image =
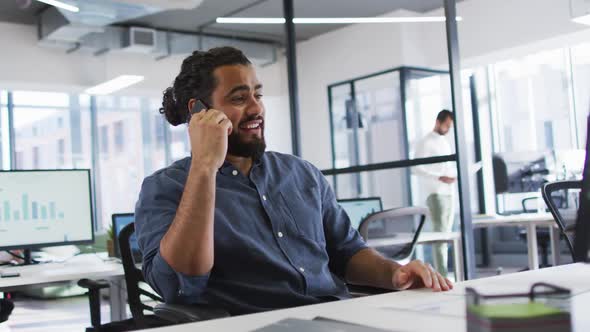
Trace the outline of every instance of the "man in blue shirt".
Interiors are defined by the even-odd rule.
[[[309,163],[294,156],[265,151],[262,87],[249,60],[237,49],[224,47],[202,52],[197,51],[185,59],[172,87],[165,91],[161,111],[172,125],[187,123],[192,152],[190,157],[180,160],[144,179],[136,210],[136,226],[139,246],[143,254],[143,272],[148,283],[169,303],[205,303],[225,309],[232,314],[242,314],[350,298],[345,282],[394,289],[426,286],[436,291],[452,289],[452,283],[418,260],[401,266],[367,247],[355,229],[351,228],[349,218],[336,201],[334,193],[320,171]],[[211,107],[191,115],[197,100]]]

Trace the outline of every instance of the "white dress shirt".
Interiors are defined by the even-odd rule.
[[[456,169],[455,162],[443,162],[445,163],[430,164],[417,166],[413,168],[413,173],[421,177],[421,186],[427,195],[435,193],[437,194],[452,195],[454,192],[454,184],[448,184],[439,180],[440,176],[444,176],[456,178],[457,174]],[[415,158],[423,158],[454,154],[448,141],[444,136],[432,131],[416,144]]]

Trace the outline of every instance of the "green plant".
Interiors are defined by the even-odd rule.
[[[109,225],[107,229],[107,233],[106,231],[109,240],[114,241],[114,231],[112,225]]]

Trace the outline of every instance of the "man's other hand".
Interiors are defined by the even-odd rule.
[[[439,176],[439,181],[440,181],[447,184],[451,184],[455,182],[457,178],[445,176],[441,176],[440,178]]]
[[[411,288],[429,288],[436,292],[441,291],[447,291],[453,288],[452,282],[434,270],[430,264],[425,264],[417,259],[407,264],[396,269],[393,274],[392,279],[393,287],[399,290],[403,290]]]

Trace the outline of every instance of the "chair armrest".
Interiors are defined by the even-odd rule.
[[[211,319],[229,317],[229,313],[224,310],[204,305],[190,305],[168,304],[159,304],[154,307],[154,314],[158,317],[175,324],[194,322],[207,320]]]
[[[100,289],[107,288],[110,286],[108,282],[104,280],[94,280],[83,278],[85,279],[81,279],[77,282],[78,286],[91,290],[96,290]]]
[[[378,287],[366,286],[347,284],[347,287],[352,297],[359,297],[371,295],[375,295],[387,293],[391,292],[395,292],[396,290],[380,288]]]

